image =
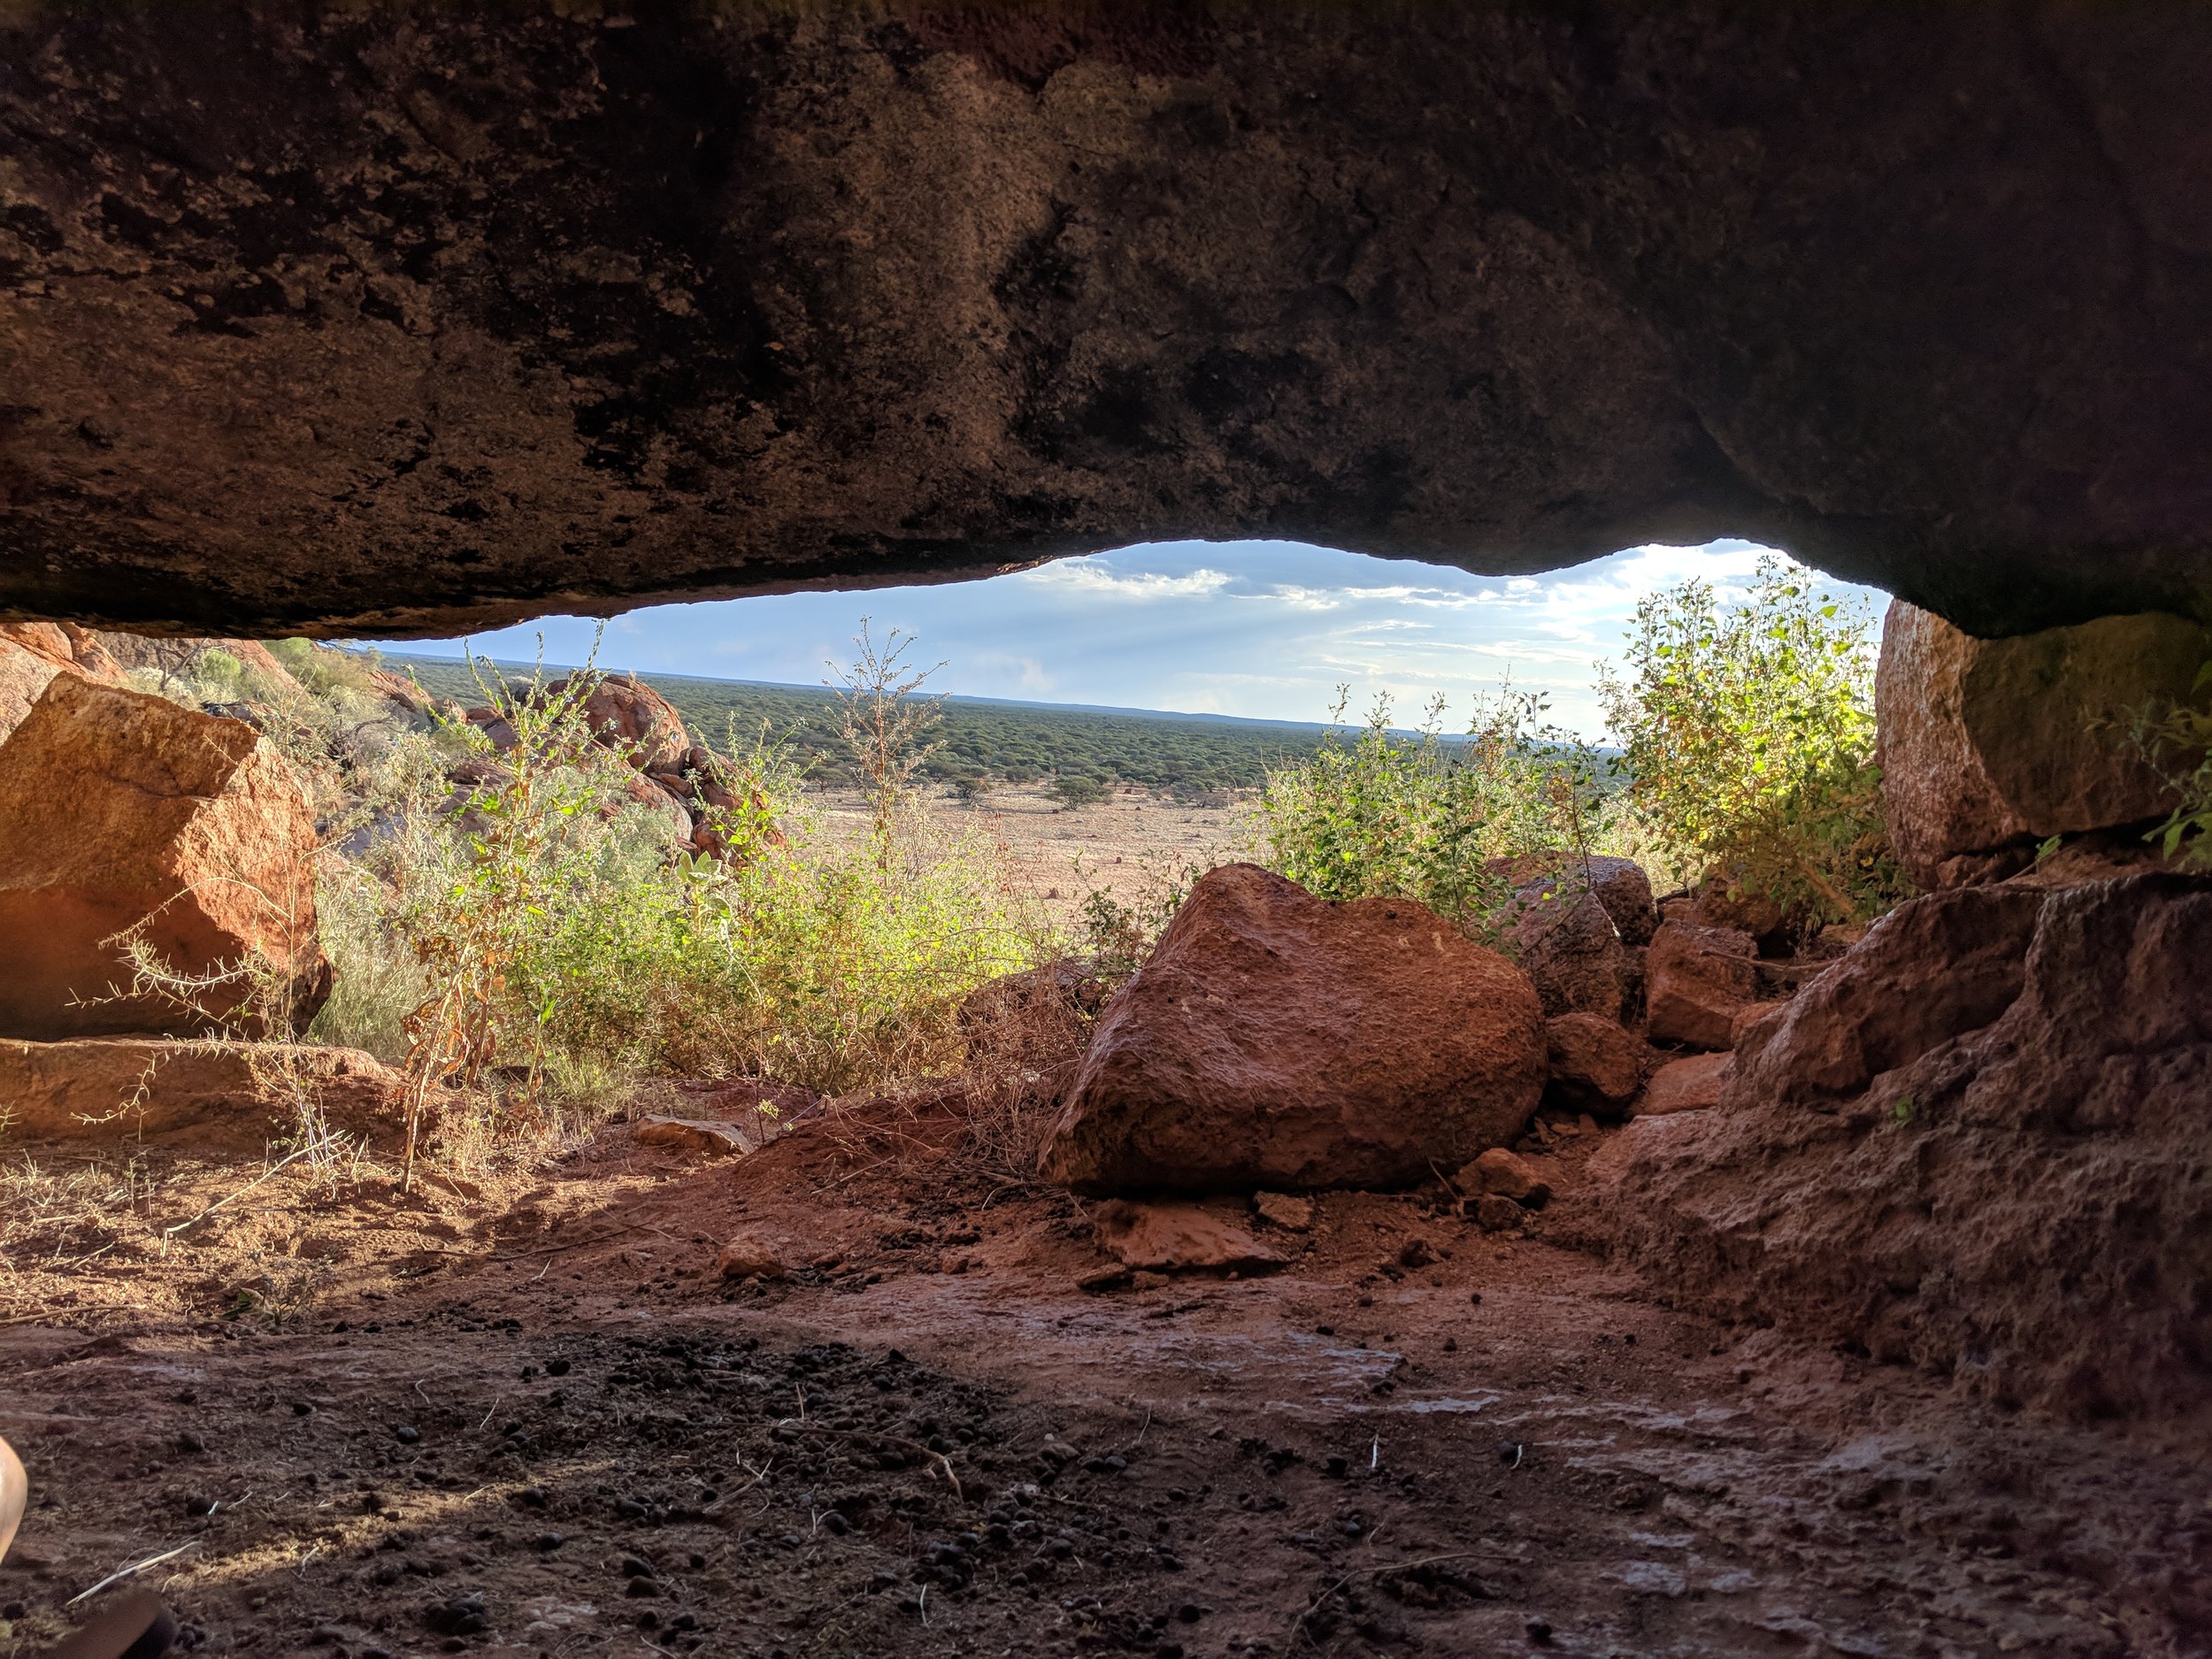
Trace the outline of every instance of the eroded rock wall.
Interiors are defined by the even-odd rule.
[[[1778,1324],[1949,1374],[1973,1393],[2077,1414],[2195,1411],[2212,1394],[2212,879],[2151,872],[2053,890],[2013,884],[1924,895],[1886,917],[1840,962],[1746,1033],[1718,1105],[1709,1110],[1638,1119],[1595,1166],[1600,1181],[1578,1223],[1647,1271],[1661,1294],[1728,1317]]]
[[[2138,718],[2190,698],[2199,672],[2212,658],[2212,631],[2167,612],[2115,617],[1993,641],[1979,641],[1934,615],[1899,600],[1886,618],[1877,688],[1883,794],[1893,845],[1907,871],[1923,888],[1940,888],[2016,872],[2048,838],[2136,828],[2169,813],[2177,798],[2131,737]]]

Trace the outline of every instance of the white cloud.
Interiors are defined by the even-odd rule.
[[[1104,561],[1106,555],[1067,559],[1006,579],[1048,589],[1058,588],[1141,603],[1153,603],[1168,598],[1210,596],[1227,586],[1232,579],[1223,572],[1202,568],[1179,575],[1142,571],[1124,573]]]

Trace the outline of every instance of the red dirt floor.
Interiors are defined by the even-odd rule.
[[[1671,1312],[1636,1284],[1545,1237],[1486,1234],[1420,1195],[1326,1194],[1311,1234],[1269,1234],[1293,1263],[1265,1279],[1187,1279],[1094,1295],[1075,1284],[1102,1261],[1073,1199],[1000,1182],[954,1150],[957,1127],[941,1119],[871,1133],[816,1123],[749,1160],[704,1164],[635,1148],[620,1127],[560,1163],[539,1188],[404,1217],[389,1185],[367,1180],[317,1210],[319,1279],[276,1317],[225,1308],[223,1279],[103,1256],[106,1302],[0,1327],[0,1425],[30,1466],[35,1504],[0,1581],[0,1655],[35,1655],[71,1624],[61,1604],[124,1565],[178,1551],[128,1580],[164,1589],[198,1655],[2193,1655],[2212,1651],[2212,1476],[2193,1429],[2060,1425],[1958,1402],[1935,1379]],[[774,1241],[794,1270],[782,1282],[723,1285],[713,1271],[718,1242],[742,1225]],[[1571,1196],[1580,1148],[1565,1142],[1548,1171]]]

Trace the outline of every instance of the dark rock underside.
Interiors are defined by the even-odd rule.
[[[2149,607],[2212,614],[2212,12],[2177,5],[1694,8],[1670,0],[1554,8],[1205,6],[803,8],[783,4],[430,6],[4,1],[0,49],[0,612],[157,630],[406,634],[681,596],[966,575],[1151,537],[1284,536],[1505,573],[1556,565],[1649,539],[1760,536],[1990,634]]]

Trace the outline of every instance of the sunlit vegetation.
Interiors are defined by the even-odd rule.
[[[1030,1056],[1008,1073],[1008,1147],[1034,1130],[1034,1033],[979,1044],[970,996],[998,977],[1060,963],[1110,985],[1136,968],[1201,868],[1159,869],[1143,886],[1087,893],[1063,924],[1020,882],[983,806],[1002,782],[1044,780],[1064,806],[1079,810],[1123,781],[1201,791],[1252,783],[1244,834],[1251,854],[1324,897],[1412,896],[1480,936],[1495,936],[1514,892],[1598,850],[1638,856],[1664,882],[1706,876],[1775,898],[1802,928],[1874,913],[1902,891],[1883,830],[1872,753],[1870,620],[1777,562],[1732,605],[1694,581],[1652,596],[1640,610],[1621,674],[1602,682],[1620,751],[1601,750],[1548,724],[1541,699],[1502,687],[1458,727],[1439,701],[1409,731],[1379,700],[1363,723],[1314,730],[977,703],[930,696],[908,637],[859,638],[856,659],[822,693],[652,676],[709,747],[718,807],[700,807],[707,836],[678,846],[625,751],[592,733],[582,710],[599,676],[393,659],[441,703],[428,715],[390,695],[395,682],[365,654],[288,641],[273,648],[284,676],[213,649],[159,688],[200,705],[245,711],[302,769],[323,826],[320,921],[337,983],[311,1035],[368,1049],[404,1071],[418,1118],[462,1149],[592,1116],[653,1076],[757,1077],[841,1095],[979,1067],[986,1047]],[[828,778],[864,795],[861,829],[832,832],[810,786]],[[2147,750],[2167,754],[2200,733],[2185,710],[2143,732]],[[1080,1045],[1080,1019],[1052,1041]]]
[[[1378,703],[1363,728],[1333,727],[1312,755],[1271,768],[1257,813],[1264,856],[1272,867],[1325,896],[1409,895],[1481,933],[1532,869],[1559,867],[1584,852],[1621,853],[1643,862],[1663,886],[1714,878],[1732,891],[1771,899],[1801,931],[1879,913],[1907,891],[1884,827],[1874,749],[1872,619],[1862,608],[1816,592],[1797,568],[1770,559],[1741,603],[1723,605],[1709,585],[1692,580],[1645,599],[1627,641],[1624,677],[1601,670],[1601,687],[1620,750],[1604,751],[1541,723],[1541,700],[1505,690],[1479,702],[1464,738],[1448,742],[1440,702],[1414,733],[1393,729],[1388,703]]]
[[[1629,821],[1690,879],[1711,871],[1732,888],[1771,899],[1802,927],[1869,917],[1891,906],[1908,888],[1889,847],[1875,761],[1873,617],[1863,606],[1817,591],[1804,570],[1769,558],[1741,603],[1722,605],[1710,585],[1693,580],[1645,599],[1627,639],[1625,678],[1607,672],[1601,680],[1609,721],[1620,741]]]
[[[1340,695],[1335,725],[1314,756],[1271,769],[1256,813],[1263,857],[1271,867],[1321,896],[1340,900],[1386,895],[1411,897],[1478,933],[1487,933],[1505,900],[1532,875],[1529,862],[1562,865],[1589,848],[1605,803],[1601,761],[1591,748],[1541,722],[1542,700],[1507,690],[1479,702],[1463,740],[1445,741],[1443,700],[1432,703],[1419,728],[1409,733],[1393,727],[1391,703],[1379,698],[1356,731],[1340,724],[1348,695]]]
[[[635,799],[631,757],[594,738],[583,711],[596,675],[501,677],[480,664],[465,700],[504,716],[500,739],[461,718],[399,719],[366,689],[372,667],[357,655],[293,642],[278,649],[294,683],[274,684],[211,650],[168,693],[206,707],[239,703],[300,767],[326,826],[319,885],[322,939],[337,971],[334,993],[308,1034],[372,1051],[406,1075],[419,1125],[463,1157],[519,1132],[558,1127],[617,1102],[644,1076],[757,1076],[834,1095],[956,1071],[964,1053],[959,1005],[981,984],[1050,956],[1059,945],[1039,904],[1012,881],[987,825],[928,811],[911,786],[917,756],[927,754],[932,711],[894,642],[887,653],[865,642],[842,687],[849,760],[873,808],[862,837],[824,833],[789,751],[768,739],[723,746],[710,763],[730,805],[710,812],[723,856],[672,849],[664,820]]]

